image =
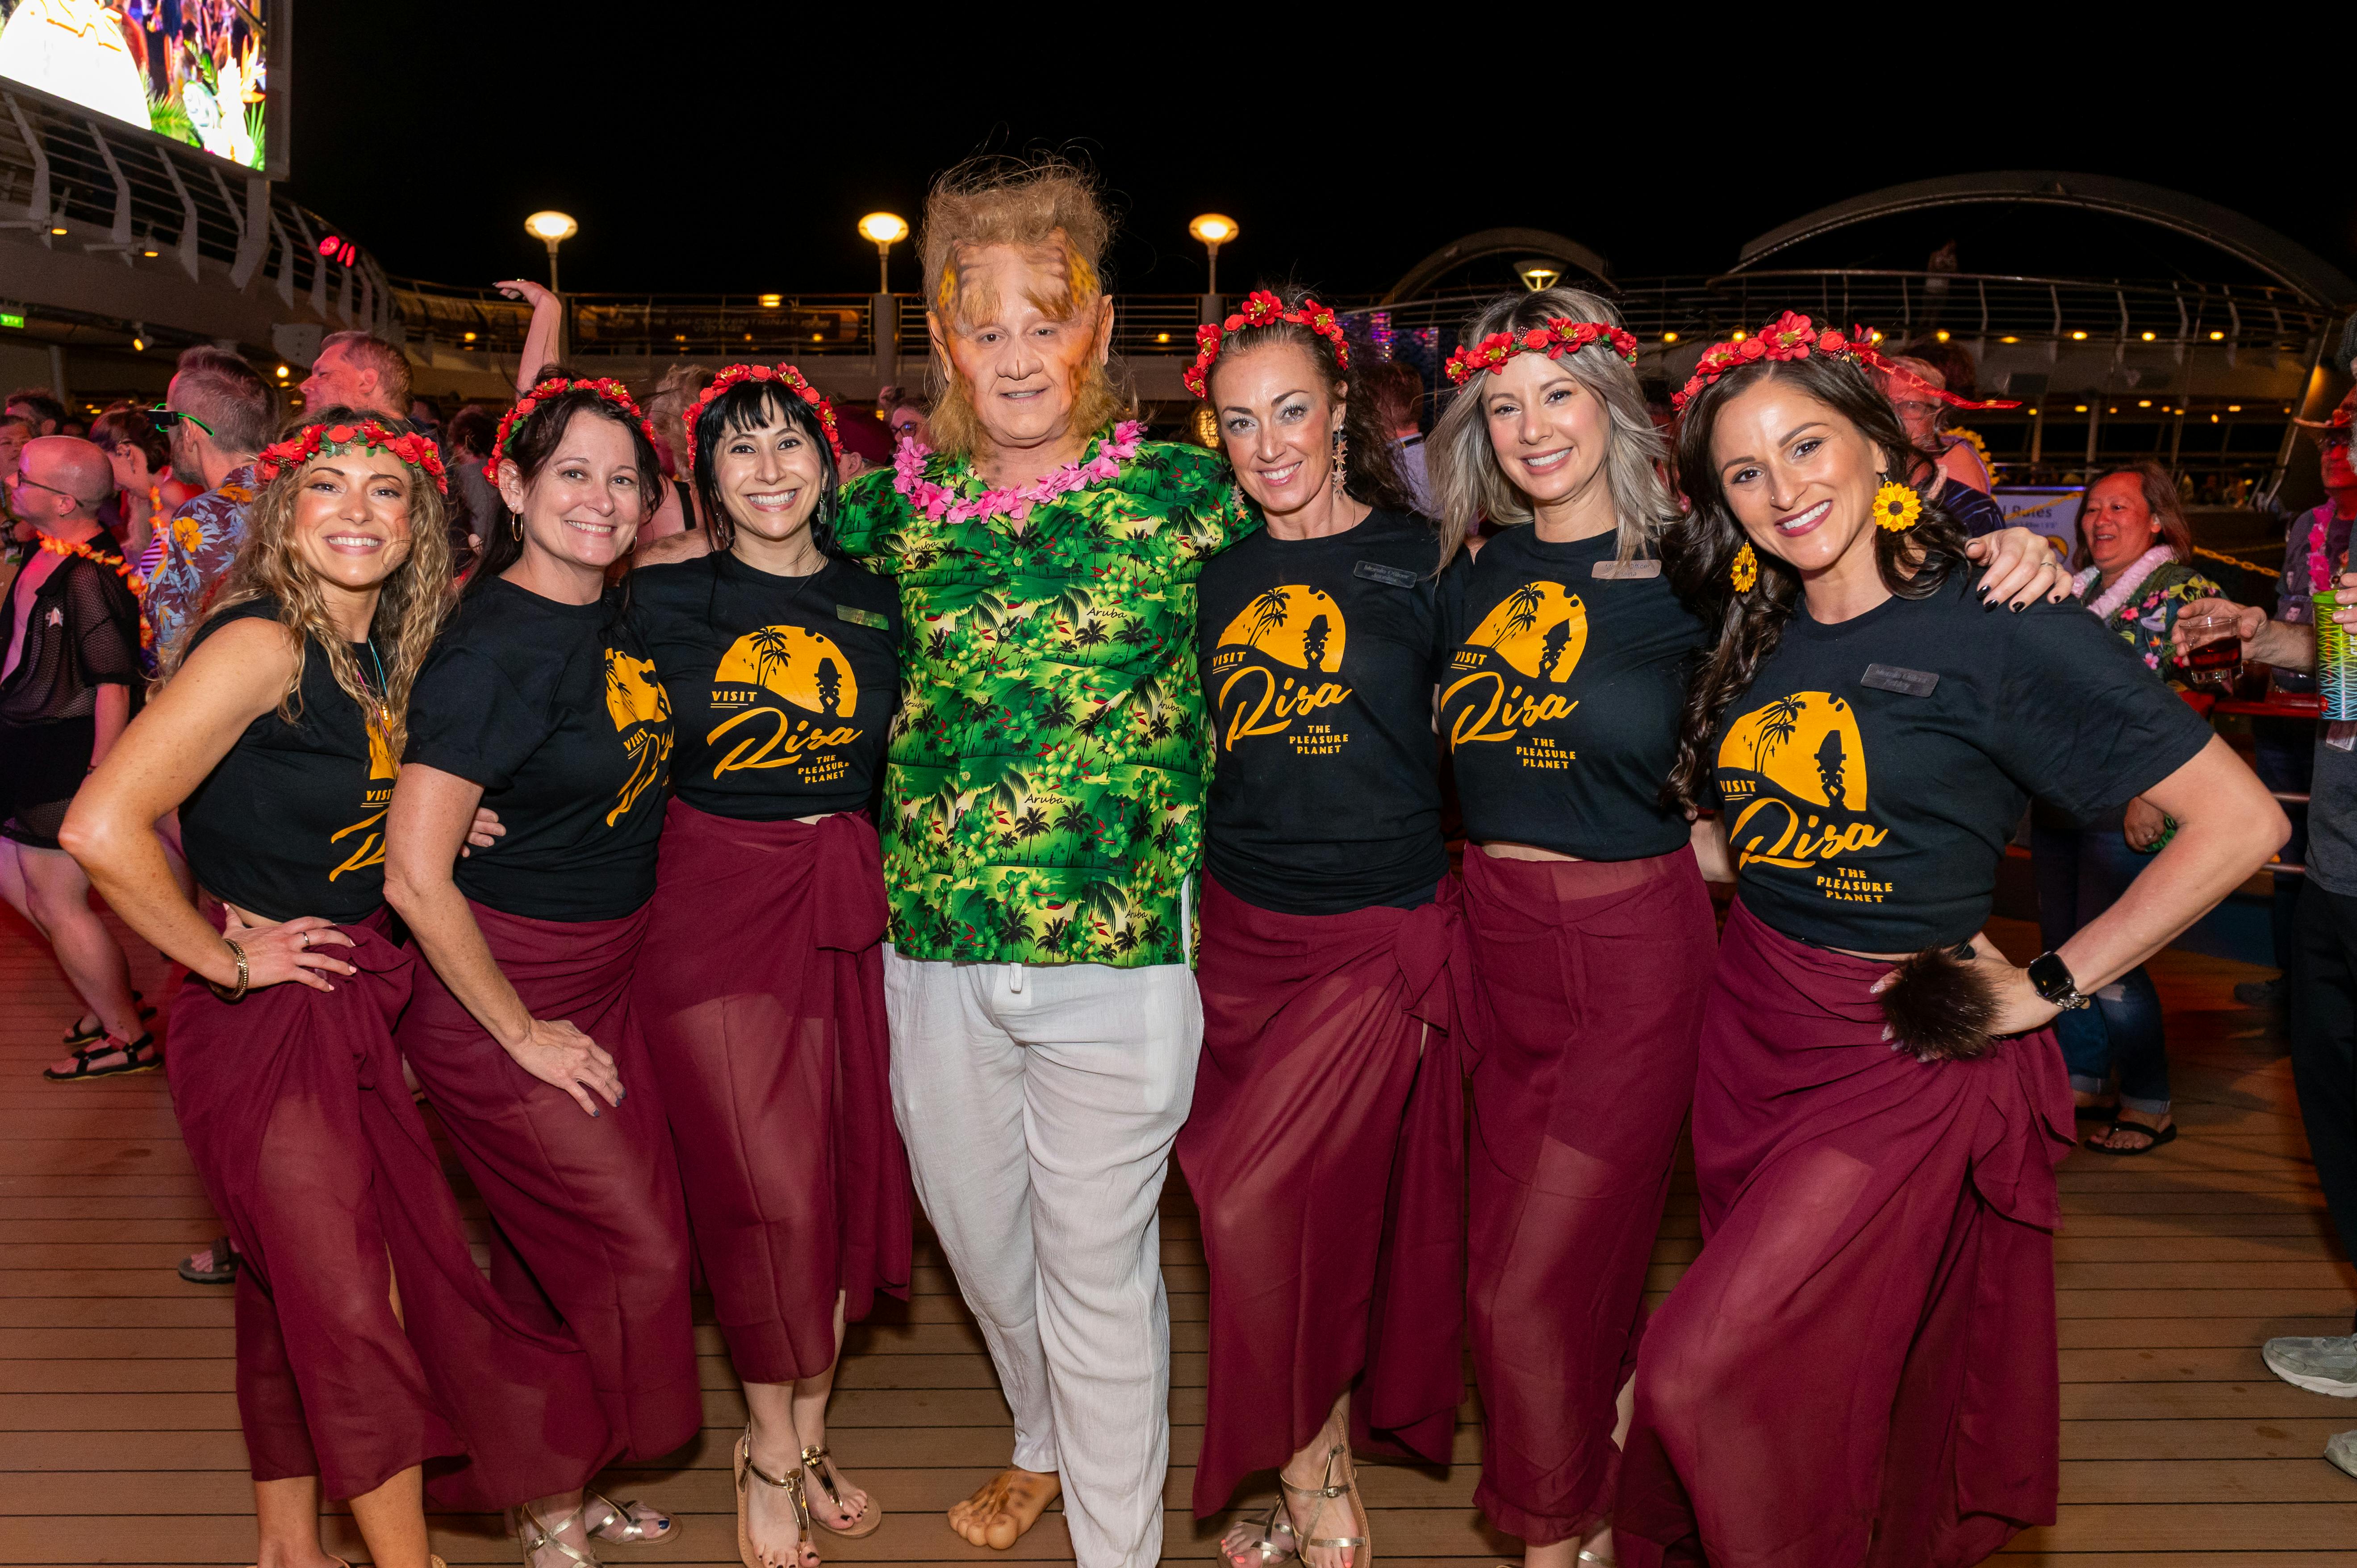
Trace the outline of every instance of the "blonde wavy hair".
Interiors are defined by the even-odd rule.
[[[338,686],[359,705],[364,716],[377,712],[377,696],[328,610],[323,589],[296,540],[294,502],[318,456],[296,469],[285,469],[251,503],[244,542],[204,614],[164,652],[158,683],[172,679],[194,641],[196,629],[232,607],[267,597],[278,603],[278,621],[295,642],[295,664],[276,711],[290,725],[302,714],[301,684],[312,643],[324,651]],[[447,506],[432,480],[417,468],[404,468],[409,479],[410,553],[382,584],[370,637],[383,664],[388,754],[397,761],[405,743],[405,713],[413,683],[454,600]],[[401,435],[414,430],[409,422],[366,411],[338,408],[327,410],[296,428],[372,420]]]
[[[1617,519],[1617,555],[1621,562],[1659,555],[1662,532],[1683,519],[1665,478],[1669,456],[1667,444],[1652,423],[1636,371],[1603,343],[1559,356],[1555,363],[1597,396],[1607,413],[1611,435],[1604,468]],[[1482,394],[1488,373],[1479,372],[1455,394],[1437,423],[1429,445],[1434,496],[1440,517],[1444,565],[1483,517],[1502,525],[1528,524],[1534,517],[1527,497],[1507,478],[1493,450]],[[1622,326],[1619,313],[1605,301],[1582,290],[1556,287],[1499,296],[1469,321],[1459,337],[1469,346],[1501,331],[1515,334],[1544,328],[1554,317]]]
[[[1062,252],[1064,285],[1054,295],[1031,300],[1045,315],[1062,322],[1104,303],[1103,266],[1113,227],[1090,177],[1080,166],[1060,158],[1021,159],[994,156],[970,159],[938,177],[928,195],[920,238],[926,307],[944,333],[973,306],[990,307],[996,303],[965,298],[959,277],[959,258],[971,250],[991,245]],[[946,354],[933,354],[927,381],[934,404],[928,420],[936,449],[953,456],[970,455],[983,439],[978,414]],[[1075,390],[1073,428],[1094,432],[1127,410],[1132,401],[1114,382],[1106,366],[1091,359]]]

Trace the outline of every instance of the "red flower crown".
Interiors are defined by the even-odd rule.
[[[750,381],[779,381],[813,408],[834,456],[839,462],[845,454],[838,435],[835,411],[831,403],[813,387],[796,368],[789,364],[770,365],[737,364],[726,367],[686,410],[683,415],[687,435],[686,465],[692,469],[694,461],[696,424],[705,408],[731,388]]]
[[[1267,290],[1252,291],[1238,313],[1228,316],[1222,325],[1204,324],[1197,328],[1198,356],[1194,365],[1181,374],[1184,385],[1198,399],[1208,399],[1208,371],[1221,351],[1225,333],[1289,322],[1305,327],[1333,343],[1339,367],[1349,367],[1348,345],[1342,329],[1332,309],[1306,295],[1299,308],[1286,309],[1278,295]]]
[[[354,424],[310,424],[290,438],[265,447],[256,459],[256,477],[265,482],[276,479],[283,471],[298,471],[322,451],[356,445],[387,451],[410,467],[425,474],[443,496],[448,493],[445,467],[435,442],[419,433],[397,435],[372,418]]]
[[[552,377],[536,384],[502,415],[483,473],[494,485],[512,433],[535,412],[541,403],[570,390],[588,391],[627,416],[658,452],[662,449],[649,421],[621,381],[610,378],[574,380]]]
[[[1813,353],[1840,358],[1882,372],[1901,376],[1953,407],[1980,410],[2017,408],[2020,403],[2007,400],[1973,401],[1930,386],[1875,349],[1866,328],[1854,327],[1846,335],[1837,328],[1817,329],[1810,317],[1787,310],[1756,335],[1714,343],[1704,350],[1693,377],[1672,398],[1673,405],[1680,410],[1706,385],[1714,384],[1724,373],[1760,360],[1790,361],[1805,359]]]
[[[1507,360],[1520,353],[1544,351],[1552,360],[1602,339],[1632,366],[1636,362],[1638,344],[1632,333],[1606,323],[1550,317],[1544,327],[1516,334],[1502,332],[1491,334],[1471,348],[1461,347],[1451,353],[1444,367],[1448,378],[1459,387],[1484,369],[1499,373]]]

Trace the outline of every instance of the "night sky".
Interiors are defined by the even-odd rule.
[[[1604,47],[1529,39],[1502,56],[1550,59],[1548,70],[1433,62],[1411,75],[1412,40],[1353,64],[1320,46],[1296,9],[1272,13],[1261,46],[1223,48],[1167,8],[1092,58],[1088,38],[1123,36],[1117,10],[1066,40],[926,34],[946,13],[878,5],[867,35],[823,35],[766,19],[784,7],[671,4],[651,6],[303,6],[293,64],[292,193],[371,248],[392,273],[456,285],[546,270],[521,220],[542,206],[571,211],[583,226],[562,255],[567,291],[869,291],[876,252],[852,231],[860,213],[884,207],[917,221],[930,175],[975,151],[1056,147],[1093,164],[1120,212],[1113,285],[1141,292],[1200,292],[1204,258],[1184,224],[1206,209],[1236,218],[1243,238],[1221,255],[1223,291],[1286,275],[1340,295],[1380,292],[1432,249],[1478,229],[1514,224],[1554,230],[1604,252],[1618,277],[1723,271],[1745,241],[1819,206],[1885,185],[1945,173],[2021,167],[2104,173],[2169,186],[2235,209],[2280,230],[2357,277],[2357,151],[2345,120],[2301,123],[2296,106],[2333,102],[2341,83],[2203,84],[2181,57],[2114,81],[1978,62],[1977,76],[2037,83],[2028,91],[1964,85],[1958,70],[1827,73],[1750,40],[1698,111],[1685,74],[1613,64]],[[2244,274],[2135,231],[1991,213],[1899,223],[1804,260],[1915,269],[1942,240],[1957,239],[1963,270],[2152,278],[2203,270],[2223,282]],[[608,17],[682,18],[667,38]],[[1921,116],[1883,107],[1918,90],[1934,96]],[[917,286],[907,245],[894,252],[894,287]],[[958,83],[950,61],[971,59],[992,75]],[[1469,72],[1501,84],[1470,92],[1448,84]],[[1283,69],[1219,63],[1273,54]]]

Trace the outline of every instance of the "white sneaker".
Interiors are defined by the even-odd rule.
[[[2353,1477],[2357,1477],[2357,1430],[2335,1434],[2328,1440],[2323,1456],[2336,1467]]]
[[[2319,1337],[2276,1337],[2266,1342],[2262,1357],[2269,1369],[2286,1381],[2303,1390],[2339,1398],[2357,1398],[2357,1334]]]

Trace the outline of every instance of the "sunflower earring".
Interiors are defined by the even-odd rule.
[[[1886,478],[1876,492],[1872,505],[1873,517],[1880,528],[1894,532],[1903,532],[1914,526],[1920,518],[1922,499],[1911,487]]]
[[[1740,594],[1749,593],[1756,585],[1758,578],[1758,562],[1751,544],[1746,541],[1734,555],[1730,568],[1730,577],[1736,591]]]

